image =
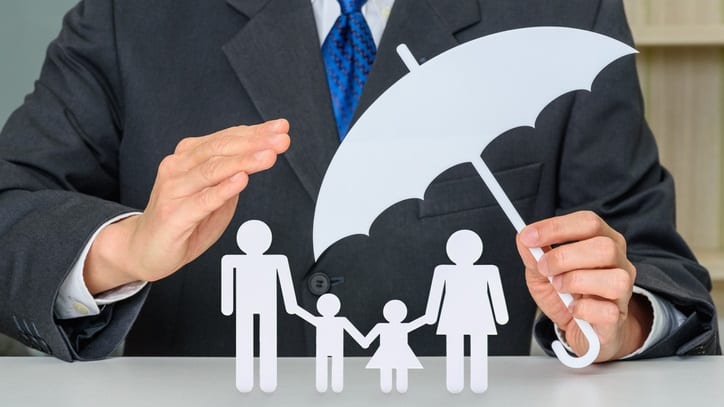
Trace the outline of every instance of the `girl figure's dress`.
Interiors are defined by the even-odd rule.
[[[373,330],[379,332],[380,342],[377,350],[365,367],[369,369],[422,369],[423,367],[409,345],[408,342],[409,323],[378,323]]]
[[[407,309],[404,303],[398,300],[391,300],[384,306],[383,314],[388,323],[378,323],[368,334],[364,339],[362,346],[366,348],[373,340],[379,336],[379,345],[378,349],[368,363],[366,369],[380,369],[380,385],[383,392],[388,393],[392,390],[393,376],[394,370],[397,392],[406,393],[408,386],[408,369],[423,369],[423,367],[408,344],[408,333],[425,324],[425,318],[421,317],[414,321],[407,323],[402,322],[407,314]]]

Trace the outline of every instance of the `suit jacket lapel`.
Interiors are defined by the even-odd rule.
[[[339,145],[311,2],[307,0],[226,0],[234,7],[250,18],[241,31],[222,48],[225,54],[263,119],[267,120],[283,117],[290,121],[292,142],[289,151],[284,156],[288,161],[312,199],[316,200],[324,173]]]
[[[292,142],[290,150],[284,155],[314,201],[317,197],[324,174],[339,144],[311,2],[306,0],[226,0],[229,4],[250,18],[242,30],[223,47],[228,60],[253,101],[262,118],[267,120],[284,117],[290,120]],[[422,63],[457,45],[454,33],[481,20],[477,0],[396,0],[391,15],[379,46],[375,63],[369,75],[355,115],[354,121],[388,88],[408,72],[396,53],[396,47],[404,42]]]
[[[455,33],[480,21],[480,12],[477,0],[396,0],[379,46],[375,63],[369,75],[354,118],[355,121],[383,92],[408,72],[398,55],[396,49],[399,44],[405,43],[417,59],[422,63],[457,45]]]

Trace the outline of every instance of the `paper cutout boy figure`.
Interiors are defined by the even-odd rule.
[[[316,388],[319,393],[327,392],[329,363],[331,362],[331,386],[333,391],[337,393],[343,391],[344,347],[344,334],[345,330],[361,346],[365,339],[355,326],[345,317],[336,316],[341,306],[339,299],[333,294],[327,293],[318,298],[317,309],[321,316],[317,317],[300,307],[297,311],[298,316],[316,327]]]
[[[384,305],[383,314],[388,323],[377,323],[368,334],[361,345],[366,349],[378,335],[380,340],[378,349],[365,367],[369,369],[380,369],[380,386],[383,393],[390,393],[392,389],[393,377],[393,370],[395,374],[396,389],[400,393],[406,393],[408,386],[408,370],[423,368],[413,351],[408,344],[408,334],[426,323],[426,319],[424,316],[408,323],[401,322],[407,317],[407,306],[400,300],[391,300]]]
[[[446,246],[448,256],[455,265],[440,265],[435,268],[425,316],[428,324],[438,322],[437,335],[446,335],[446,361],[447,389],[452,393],[460,393],[464,387],[464,336],[470,336],[470,387],[474,393],[484,393],[488,387],[487,346],[487,335],[497,335],[496,323],[505,325],[509,319],[498,267],[493,265],[476,265],[483,252],[483,242],[475,232],[468,230],[460,230],[451,235]]]
[[[262,392],[274,392],[277,384],[277,278],[280,283],[285,308],[288,313],[295,314],[299,308],[297,304],[287,258],[282,255],[263,254],[271,247],[272,233],[266,224],[257,220],[249,220],[239,227],[236,238],[238,246],[245,254],[241,255],[225,255],[222,259],[221,282],[221,306],[223,314],[229,316],[234,312],[234,301],[236,305],[236,387],[241,392],[251,392],[254,384],[254,321],[254,315],[259,315],[259,385]]]

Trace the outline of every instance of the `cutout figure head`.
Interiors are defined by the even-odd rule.
[[[257,220],[250,220],[241,225],[238,230],[236,238],[238,246],[242,251],[248,255],[260,255],[265,253],[270,248],[272,240],[272,233],[268,226],[264,222]]]
[[[398,300],[391,300],[386,303],[383,310],[383,314],[385,318],[388,322],[395,323],[402,322],[406,318],[407,314],[407,310],[406,306],[402,301]]]
[[[460,230],[451,235],[447,242],[446,249],[449,258],[457,265],[472,265],[478,260],[479,260],[483,252],[483,243],[480,237],[474,232],[470,230]]]
[[[331,317],[336,315],[340,311],[341,305],[340,301],[336,295],[327,293],[318,298],[317,304],[317,308],[321,316],[327,317]]]

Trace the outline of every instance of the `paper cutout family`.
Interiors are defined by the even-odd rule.
[[[313,227],[313,245],[315,259],[337,241],[354,234],[368,234],[372,223],[381,212],[398,202],[413,198],[422,199],[429,184],[441,173],[459,164],[470,163],[477,171],[516,230],[521,231],[526,224],[480,155],[492,141],[505,132],[523,126],[534,127],[537,117],[550,102],[567,93],[579,90],[591,90],[593,81],[604,68],[620,58],[638,52],[626,44],[597,33],[565,27],[532,27],[501,32],[461,44],[420,65],[404,44],[398,47],[398,53],[410,72],[384,92],[355,123],[336,152],[325,174],[316,203]],[[364,345],[370,340],[360,335],[347,320],[336,316],[337,303],[328,296],[318,304],[321,317],[315,317],[292,303],[293,293],[288,265],[283,256],[260,257],[271,240],[271,233],[259,223],[254,223],[256,242],[238,241],[247,256],[224,257],[222,307],[227,316],[234,308],[229,291],[231,269],[259,274],[259,280],[271,284],[276,279],[258,270],[277,269],[287,312],[298,314],[317,327],[322,353],[332,358],[332,389],[341,390],[342,351],[334,340],[344,329]],[[507,321],[502,293],[492,294],[494,314],[490,310],[490,301],[479,299],[465,306],[461,315],[475,315],[479,320],[474,330],[461,329],[465,325],[448,314],[445,305],[451,306],[448,290],[454,290],[457,279],[484,278],[487,283],[500,284],[483,276],[491,275],[494,266],[473,266],[479,255],[469,263],[456,256],[455,233],[447,247],[455,265],[439,266],[434,275],[429,304],[443,304],[437,333],[458,337],[469,335],[479,346],[470,350],[477,355],[471,358],[471,390],[482,393],[487,385],[485,335],[495,332],[494,316],[499,324]],[[260,315],[260,351],[269,356],[262,357],[260,368],[260,388],[270,392],[276,387],[276,334],[275,317],[276,291],[261,298],[256,285],[253,289],[237,285],[237,349],[237,386],[241,392],[252,389],[250,345],[251,315]],[[404,323],[404,304],[390,302],[384,316],[389,320],[371,332],[380,335],[380,355],[387,355],[390,347],[403,350],[399,358],[373,357],[372,367],[381,368],[383,392],[391,390],[391,369],[397,368],[397,390],[406,390],[406,369],[418,367],[417,360],[403,341],[403,335],[424,322],[432,324],[433,309],[429,308],[422,320]],[[575,319],[589,343],[588,352],[580,357],[571,356],[558,340],[551,346],[563,365],[574,368],[587,367],[597,358],[600,348],[599,339],[588,322]],[[455,345],[447,354],[448,391],[457,392],[463,389],[462,347]],[[320,391],[327,388],[326,364],[317,372],[317,386]],[[571,295],[558,293],[566,307],[573,301]],[[537,261],[543,256],[542,248],[530,250]],[[439,284],[445,285],[446,295],[434,301],[434,296],[442,296]],[[471,232],[459,232],[470,242],[474,242]],[[366,165],[370,157],[375,157],[375,166]]]
[[[470,387],[473,392],[482,393],[487,389],[487,336],[497,334],[496,324],[507,324],[508,316],[499,270],[495,265],[475,265],[483,252],[483,242],[477,234],[469,230],[460,230],[449,237],[446,249],[452,264],[435,267],[425,315],[410,322],[403,322],[407,316],[407,308],[401,300],[391,300],[384,305],[383,314],[386,322],[376,324],[367,335],[363,335],[347,318],[337,315],[341,307],[340,301],[335,295],[328,293],[318,298],[317,307],[320,316],[313,315],[297,304],[287,258],[282,255],[265,254],[272,242],[272,233],[266,224],[255,219],[244,223],[237,232],[237,244],[245,254],[227,255],[222,258],[222,314],[229,316],[236,311],[236,387],[241,392],[251,392],[254,383],[253,326],[254,315],[259,315],[259,387],[264,392],[273,392],[277,384],[276,324],[277,320],[277,278],[280,285],[285,308],[288,313],[295,314],[316,327],[316,387],[319,392],[326,392],[329,384],[329,366],[331,362],[331,387],[334,392],[343,391],[344,333],[349,334],[362,348],[368,348],[375,339],[379,338],[379,347],[365,368],[380,370],[380,389],[386,393],[392,392],[394,371],[395,389],[404,394],[408,388],[408,370],[423,368],[408,343],[408,334],[426,324],[438,324],[437,334],[447,336],[447,390],[457,394],[464,389],[464,336],[470,336]],[[234,278],[236,273],[243,273],[243,277]]]

